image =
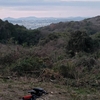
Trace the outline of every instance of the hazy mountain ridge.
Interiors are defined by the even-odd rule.
[[[8,17],[3,19],[4,21],[7,20],[13,24],[16,25],[14,24],[22,25],[29,29],[36,29],[37,28],[46,26],[51,24],[52,23],[64,22],[71,21],[79,21],[84,19],[84,17],[75,17],[61,18],[47,17],[42,18],[32,17],[28,17],[14,18]]]

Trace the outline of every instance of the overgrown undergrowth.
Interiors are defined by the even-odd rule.
[[[68,58],[67,56],[64,56],[63,59],[58,60],[54,60],[59,56],[57,55],[52,56],[52,60],[51,58],[50,60],[51,54],[46,55],[42,56],[44,55],[39,54],[38,50],[41,48],[33,47],[29,48],[16,45],[17,46],[11,45],[2,45],[1,43],[0,58],[0,72],[1,76],[18,76],[18,77],[22,76],[33,77],[38,78],[39,77],[41,81],[51,81],[51,80],[55,82],[56,80],[58,83],[62,83],[63,85],[67,85],[75,87],[89,87],[87,86],[99,88],[100,84],[100,67],[99,56],[97,59],[94,55],[84,54],[84,52],[82,57],[82,53],[77,54],[76,56],[72,58]]]

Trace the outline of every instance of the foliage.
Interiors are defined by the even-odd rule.
[[[59,66],[59,71],[64,77],[73,79],[74,77],[75,79],[75,72],[76,74],[74,65],[69,62],[65,65],[63,65]]]
[[[34,30],[27,30],[25,27],[17,25],[13,25],[7,21],[3,22],[4,21],[0,20],[0,43],[4,43],[0,45],[0,74],[3,75],[7,75],[15,74],[19,76],[33,75],[34,70],[35,71],[39,71],[40,72],[44,70],[45,71],[43,74],[45,77],[45,81],[49,79],[53,79],[54,82],[56,82],[58,76],[59,79],[59,76],[63,77],[62,80],[64,80],[62,84],[75,87],[94,87],[98,88],[98,87],[100,83],[100,54],[100,31],[98,27],[97,28],[95,23],[95,26],[89,19],[87,20],[89,21],[85,20],[78,22],[73,22],[75,21],[67,22],[65,23],[61,22],[57,24],[52,24],[49,28],[49,26],[42,28]],[[70,55],[71,57],[68,56]]]
[[[82,52],[86,52],[90,53],[94,51],[94,46],[93,48],[94,44],[93,46],[93,41],[91,37],[89,37],[89,35],[84,32],[79,31],[75,31],[77,32],[71,33],[70,38],[68,42],[67,49],[69,53],[73,56],[76,54],[74,53],[77,53],[81,51]]]
[[[32,74],[34,72],[32,71],[37,71],[38,69],[38,71],[42,69],[40,68],[45,68],[46,67],[42,60],[37,57],[25,57],[25,58],[20,60],[15,63],[17,64],[13,64],[12,67],[12,71],[16,72],[18,75]]]
[[[2,20],[1,23],[2,25],[0,27],[0,42],[3,43],[9,43],[9,39],[10,40],[13,38],[12,44],[13,43],[17,44],[16,43],[23,45],[22,44],[26,43],[28,46],[32,45],[36,45],[39,41],[40,37],[42,37],[42,36],[39,30],[29,30],[24,27],[25,26],[14,25],[12,24],[7,21],[3,22]]]

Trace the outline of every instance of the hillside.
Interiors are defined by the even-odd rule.
[[[99,26],[100,24],[100,16],[96,16],[96,17],[86,19],[83,21],[87,21],[92,23],[97,26]]]
[[[95,17],[86,19],[85,19],[81,21],[73,21],[65,22],[61,22],[54,24],[56,23],[53,23],[50,25],[44,27],[38,28],[44,33],[46,33],[57,32],[55,33],[60,32],[69,32],[78,30],[85,31],[89,34],[94,34],[98,32],[99,30],[100,32],[100,27],[99,29],[100,25],[100,16]]]
[[[99,22],[100,21],[96,22],[98,18],[99,21],[99,17],[100,16],[92,18],[86,19],[82,21],[68,22],[63,23],[63,22],[56,24],[52,24],[49,26],[44,27],[34,30],[29,30],[22,26],[12,24],[7,21],[4,21],[0,20],[0,75],[1,79],[0,82],[1,90],[0,97],[6,99],[11,100],[11,98],[7,96],[4,90],[8,88],[7,93],[9,94],[11,93],[10,97],[13,97],[12,93],[16,94],[17,97],[23,95],[27,92],[29,88],[33,88],[33,86],[41,86],[47,89],[50,93],[47,100],[50,100],[51,97],[54,100],[59,100],[62,98],[64,99],[62,100],[66,100],[66,95],[68,100],[75,100],[73,99],[80,100],[100,100],[100,93],[99,95],[100,89],[100,37]],[[59,99],[55,97],[59,96],[60,95]]]
[[[41,35],[40,31],[36,30],[29,30],[24,27],[25,26],[20,26],[16,24],[17,25],[12,25],[14,24],[7,22],[9,21],[4,21],[0,20],[0,42],[3,43],[7,43],[11,42],[15,44],[21,44],[21,45],[26,43],[26,45],[34,45],[38,43],[39,41],[39,37],[40,39]]]

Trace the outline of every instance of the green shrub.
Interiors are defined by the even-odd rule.
[[[43,61],[37,57],[24,57],[26,58],[22,59],[15,64],[13,64],[12,70],[13,72],[17,72],[18,75],[31,74],[34,72],[32,71],[37,71],[41,70],[41,69],[46,67]]]
[[[12,53],[5,54],[4,56],[0,57],[0,64],[5,65],[6,64],[10,64],[16,61],[19,57],[20,56],[18,52],[18,54],[14,52],[10,52]]]
[[[77,65],[75,66],[81,66],[86,68],[86,71],[91,71],[94,66],[96,66],[96,60],[95,59],[91,57],[84,56],[82,57],[81,58],[76,60],[75,64]]]
[[[70,35],[70,38],[68,42],[67,48],[66,48],[68,53],[72,55],[72,57],[76,55],[75,54],[81,51],[81,52],[85,52],[89,53],[93,52],[95,48],[94,47],[94,43],[92,42],[94,42],[90,36],[85,32],[79,31],[77,31],[73,33]]]
[[[62,65],[58,66],[58,70],[61,75],[67,78],[72,78],[72,79],[76,77],[75,74],[75,65],[74,67],[73,63],[69,62],[68,61],[66,65]]]

